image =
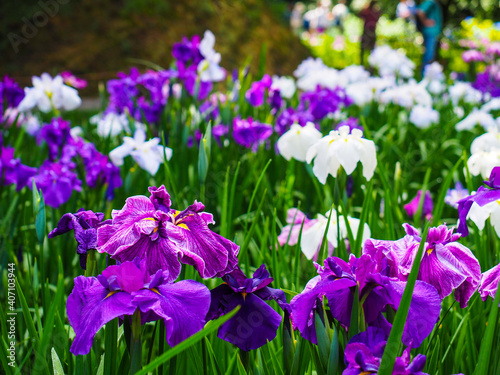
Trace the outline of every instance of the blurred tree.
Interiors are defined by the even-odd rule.
[[[44,72],[55,73],[68,69],[79,74],[89,74],[86,78],[104,79],[114,77],[117,70],[126,70],[132,66],[131,58],[147,60],[167,68],[172,61],[171,50],[173,43],[181,40],[182,36],[202,35],[209,28],[216,36],[216,50],[222,54],[222,66],[230,70],[251,60],[252,69],[257,69],[262,44],[266,42],[267,48],[266,72],[289,75],[305,57],[309,56],[309,52],[291,32],[284,16],[287,9],[287,2],[275,0],[251,0],[245,1],[219,0],[210,1],[198,0],[83,0],[79,1],[59,0],[28,0],[18,1],[9,0],[0,2],[0,32],[8,38],[0,38],[0,72],[28,79],[32,75]]]

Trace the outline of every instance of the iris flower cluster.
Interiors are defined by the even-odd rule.
[[[98,151],[94,145],[77,136],[72,136],[70,123],[59,117],[53,119],[49,124],[45,124],[38,132],[37,137],[39,145],[46,143],[48,150],[48,158],[40,167],[37,174],[33,177],[38,188],[43,191],[45,202],[50,206],[56,208],[68,201],[72,195],[72,191],[81,191],[82,182],[76,173],[77,159],[82,160],[85,168],[85,180],[88,187],[95,188],[103,185],[107,185],[106,197],[110,200],[114,197],[114,190],[122,185],[119,169],[110,162],[109,158]]]
[[[128,198],[122,210],[113,210],[111,219],[103,221],[105,215],[82,209],[74,214],[68,213],[63,216],[54,230],[49,234],[49,238],[74,230],[81,265],[83,269],[90,249],[106,254],[117,261],[117,265],[108,266],[97,278],[80,276],[75,279],[75,286],[67,302],[68,317],[75,332],[75,338],[70,351],[76,355],[89,353],[95,335],[100,328],[113,319],[123,320],[139,312],[142,324],[161,319],[165,322],[167,343],[173,346],[202,329],[206,321],[214,319],[231,311],[237,306],[242,306],[236,315],[219,328],[218,336],[246,351],[258,348],[274,338],[283,317],[264,301],[274,299],[284,311],[289,311],[284,292],[268,286],[273,280],[263,264],[254,274],[252,278],[247,278],[239,268],[237,257],[240,247],[210,230],[208,225],[214,223],[212,214],[204,212],[204,205],[196,201],[183,211],[172,208],[170,197],[164,186],[149,188],[150,196],[135,196]],[[203,278],[223,277],[223,284],[210,291],[201,283],[189,280],[175,282],[179,276],[182,264],[192,265]]]

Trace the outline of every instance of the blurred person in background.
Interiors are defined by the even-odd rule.
[[[414,1],[412,0],[400,0],[397,7],[396,11],[396,15],[398,18],[402,18],[406,20],[407,22],[416,24],[416,18],[417,8]]]
[[[304,27],[309,33],[313,41],[316,39],[314,38],[318,32],[321,33],[326,29],[330,27],[332,22],[332,16],[330,10],[331,0],[321,0],[317,2],[317,7],[308,11],[304,15]]]
[[[435,59],[437,51],[438,39],[442,29],[442,12],[440,6],[436,0],[424,0],[419,6],[417,12],[418,20],[417,27],[422,34],[424,39],[424,53],[422,59],[422,64],[421,69],[424,70],[425,66],[431,63]]]
[[[348,7],[345,5],[346,1],[344,0],[339,0],[337,4],[333,7],[332,12],[333,22],[334,26],[338,26],[339,27],[342,34],[343,34],[344,30],[344,21],[349,11]]]
[[[303,15],[305,10],[305,6],[302,2],[298,2],[296,3],[295,3],[291,12],[290,19],[290,25],[294,33],[298,33],[301,28],[303,25]]]
[[[361,37],[360,64],[364,66],[364,57],[365,51],[368,51],[368,54],[374,49],[376,40],[376,26],[381,15],[381,14],[376,5],[376,0],[371,0],[360,12],[358,15],[364,22],[363,33]]]

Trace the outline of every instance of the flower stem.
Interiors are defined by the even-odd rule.
[[[96,250],[87,250],[87,255],[86,266],[85,275],[86,277],[95,276],[97,275],[97,269]]]
[[[130,347],[131,353],[131,357],[130,374],[134,374],[139,371],[142,367],[142,353],[141,330],[141,318],[140,311],[141,310],[137,309],[131,318],[132,322],[131,333],[131,343]]]

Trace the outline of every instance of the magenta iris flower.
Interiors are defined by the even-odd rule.
[[[233,120],[233,135],[235,142],[247,148],[251,148],[254,153],[258,150],[259,145],[263,144],[273,133],[273,127],[267,124],[263,124],[255,120],[250,117],[247,119],[242,119],[238,117]]]
[[[490,175],[489,181],[484,181],[484,184],[488,186],[489,188],[483,186],[479,187],[476,194],[462,199],[458,202],[459,222],[457,232],[466,237],[469,233],[466,221],[469,212],[474,202],[481,207],[485,206],[487,204],[500,199],[500,166],[493,169]]]
[[[348,263],[339,258],[329,257],[324,262],[324,267],[317,265],[319,275],[310,280],[303,292],[293,298],[290,304],[292,309],[292,320],[294,327],[298,328],[304,338],[316,343],[316,336],[313,311],[322,303],[324,295],[327,299],[332,316],[344,327],[350,326],[351,312],[354,298],[358,298],[363,307],[366,325],[382,328],[388,336],[392,327],[383,314],[389,308],[397,310],[407,283],[387,275],[387,263],[379,263],[368,254],[364,254],[360,258],[356,258],[352,254]],[[413,296],[403,334],[402,340],[405,345],[417,348],[432,331],[439,318],[441,300],[435,288],[425,282],[418,280],[415,285]],[[359,295],[354,294],[356,285],[359,285]]]
[[[202,203],[196,201],[184,211],[178,211],[170,207],[171,203],[169,194],[163,185],[159,188],[149,187],[150,197],[142,196],[134,196],[127,199],[124,207],[120,210],[113,210],[111,223],[98,228],[98,252],[107,253],[121,262],[129,261],[135,258],[146,259],[148,272],[152,274],[161,269],[168,271],[169,281],[175,280],[179,275],[182,263],[193,265],[203,278],[220,277],[233,270],[237,264],[237,255],[240,247],[210,230],[208,224],[214,223],[212,215],[203,211],[205,207]]]
[[[83,89],[87,87],[88,83],[86,80],[76,77],[74,74],[69,71],[64,71],[60,73],[61,78],[62,77],[65,84],[72,87],[76,89]]]
[[[125,262],[119,265],[106,268],[97,278],[80,276],[75,279],[75,286],[67,301],[67,312],[69,321],[75,332],[75,338],[70,349],[74,355],[84,355],[90,352],[95,334],[107,323],[116,318],[123,318],[127,315],[133,315],[136,310],[140,310],[142,323],[163,319],[166,327],[166,339],[170,346],[174,346],[203,328],[206,314],[210,305],[210,291],[202,284],[192,280],[186,280],[175,283],[168,282],[171,278],[167,271],[158,270],[153,276],[148,276],[145,261],[139,262],[136,258],[135,262]]]
[[[441,299],[455,291],[455,298],[462,308],[466,307],[471,296],[478,289],[481,275],[480,264],[470,249],[457,242],[461,234],[453,234],[453,229],[447,229],[446,225],[442,225],[429,230],[420,267],[418,279],[430,284],[436,288]],[[391,253],[397,260],[400,279],[406,280],[411,271],[421,240],[417,230],[408,224],[404,224],[407,235],[403,239],[396,241],[386,241]]]
[[[258,107],[263,105],[265,97],[266,90],[270,90],[272,83],[272,78],[268,75],[266,73],[260,81],[253,82],[249,90],[245,93],[245,97],[250,104],[254,107]]]
[[[288,306],[284,291],[267,287],[273,280],[263,264],[257,269],[252,278],[247,278],[239,268],[223,277],[224,283],[211,291],[212,301],[206,320],[213,320],[231,311],[239,305],[240,309],[234,316],[219,328],[218,337],[232,343],[241,349],[247,351],[259,348],[275,338],[277,331],[282,319],[281,315],[268,305],[265,300],[274,299],[283,310],[287,310]]]
[[[375,327],[368,327],[366,331],[360,333],[352,337],[352,338],[346,346],[344,360],[347,367],[342,374],[347,375],[377,374],[387,341],[387,334],[382,330]],[[403,352],[402,357],[397,357],[392,375],[428,375],[422,371],[425,366],[426,359],[425,355],[419,354],[411,361],[410,352],[411,347],[407,347]]]
[[[494,299],[497,292],[499,281],[500,283],[500,263],[498,265],[483,273],[481,279],[481,284],[478,290],[483,301],[485,301],[487,298],[489,296]]]
[[[280,246],[284,246],[287,242],[291,247],[292,246],[297,244],[301,229],[304,231],[313,225],[318,221],[316,220],[307,218],[305,214],[301,211],[296,208],[292,208],[287,211],[287,215],[286,222],[290,225],[284,226],[280,234],[277,238]]]
[[[104,214],[102,213],[95,213],[89,210],[87,211],[81,208],[75,214],[69,213],[64,214],[59,221],[57,227],[48,234],[48,238],[52,238],[70,231],[74,229],[74,235],[77,242],[77,252],[80,257],[80,265],[82,269],[86,270],[87,250],[97,249],[97,228],[103,224]]]
[[[426,191],[423,203],[422,210],[422,217],[428,220],[432,219],[433,202],[429,191]],[[417,213],[422,193],[420,189],[410,203],[404,205],[404,208],[410,218],[413,218],[416,213]]]

